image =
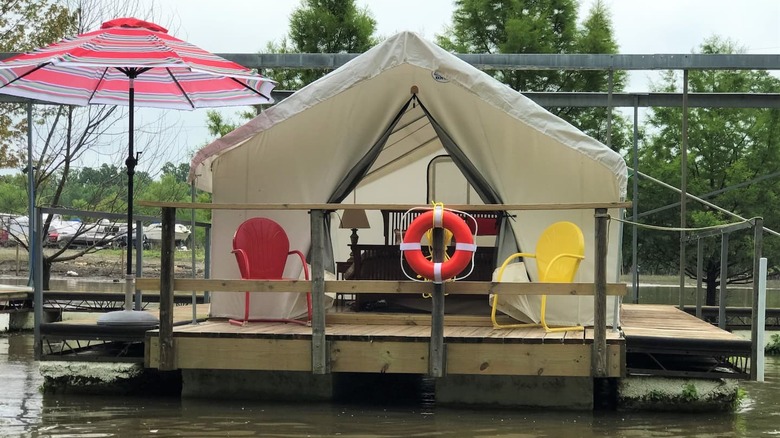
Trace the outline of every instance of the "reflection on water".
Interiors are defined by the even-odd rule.
[[[352,437],[698,437],[714,438],[720,437],[780,435],[780,414],[776,408],[780,403],[780,358],[770,358],[767,363],[766,383],[743,382],[748,397],[735,414],[697,414],[545,411],[539,410],[450,409],[433,406],[424,396],[418,401],[390,407],[377,403],[343,404],[339,403],[301,404],[167,398],[75,396],[44,396],[37,390],[42,383],[37,364],[31,358],[32,336],[28,334],[0,336],[0,436],[63,437],[125,437],[144,436],[165,437],[180,436],[191,437],[258,436],[288,437],[329,436]]]

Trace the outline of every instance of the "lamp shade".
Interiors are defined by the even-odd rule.
[[[344,211],[342,217],[341,216],[340,228],[345,229],[363,229],[370,228],[370,226],[365,210],[359,209],[350,209]]]

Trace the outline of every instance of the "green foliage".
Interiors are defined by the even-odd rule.
[[[670,395],[660,390],[654,389],[650,391],[643,397],[645,401],[654,403],[665,402],[669,401],[671,399]]]
[[[20,173],[15,175],[8,175],[0,176],[0,212],[14,214],[26,214],[28,206],[27,186],[26,175]]]
[[[765,348],[765,355],[780,355],[780,334],[772,334],[770,341]]]
[[[215,110],[209,110],[207,113],[207,128],[209,133],[214,136],[219,138],[227,134],[237,128],[237,124],[225,119],[221,113]]]
[[[269,43],[266,49],[269,53],[362,53],[376,44],[378,40],[374,35],[376,31],[376,21],[367,9],[358,9],[354,0],[302,0],[301,4],[290,16],[289,36],[283,37],[279,44]],[[296,90],[325,75],[327,71],[322,69],[312,70],[281,70],[277,69],[264,72],[279,83],[278,89],[287,90]]]
[[[745,218],[763,216],[767,228],[778,228],[780,221],[771,212],[780,207],[780,178],[767,178],[734,190],[729,187],[780,171],[780,111],[770,109],[711,108],[690,108],[688,115],[687,180],[688,191]],[[649,118],[648,139],[640,148],[640,170],[678,188],[681,183],[681,108],[652,108]],[[780,89],[780,81],[764,71],[689,71],[689,92],[694,93],[747,92],[777,93]],[[645,272],[654,273],[675,272],[679,263],[679,232],[642,231],[638,234],[640,264]],[[668,205],[676,205],[643,218],[643,222],[676,228],[680,224],[679,195],[644,179],[639,179],[639,201],[644,212]],[[743,283],[752,280],[753,249],[752,233],[745,231],[730,235],[728,283]],[[707,286],[707,305],[715,305],[716,288],[720,281],[720,239],[704,239],[704,280]],[[734,222],[733,218],[689,200],[686,204],[686,222],[688,227],[704,227]],[[713,37],[701,45],[701,53],[734,53],[737,49],[732,42]],[[669,71],[654,91],[680,91],[678,76]],[[765,239],[763,252],[771,260],[777,258],[779,249],[777,239]],[[686,251],[686,273],[695,278],[696,250]],[[625,242],[631,242],[629,228]]]
[[[169,162],[162,166],[162,175],[159,180],[151,182],[143,187],[142,191],[137,194],[137,199],[165,202],[192,202],[192,187],[187,181],[189,163],[181,163],[177,165]],[[195,220],[199,222],[210,223],[210,210],[195,210]],[[205,236],[205,229],[198,227],[194,232],[196,247],[203,247]],[[160,213],[159,209],[146,207],[138,207],[137,214],[149,215],[159,217]],[[189,223],[191,219],[191,210],[177,209],[177,219]],[[196,194],[195,202],[206,203],[211,202],[211,194],[199,191]]]
[[[437,37],[438,44],[449,50],[460,53],[618,53],[618,46],[614,38],[611,20],[607,7],[600,1],[595,2],[581,26],[577,26],[577,2],[573,0],[554,0],[542,2],[534,0],[456,0],[453,18],[453,24]],[[562,70],[542,71],[499,70],[487,72],[517,91],[608,91],[608,71],[566,71]],[[555,113],[595,138],[607,142],[607,110],[595,108],[549,108]],[[614,111],[611,132],[611,145],[614,150],[625,151],[631,143],[631,126],[625,117]],[[623,90],[626,80],[626,72],[615,72],[613,76],[613,90],[617,92]]]
[[[682,387],[681,397],[684,401],[689,402],[694,402],[699,399],[699,395],[695,385],[693,382],[688,382]]]
[[[76,17],[62,2],[51,0],[0,0],[0,52],[25,52],[60,39],[75,29]],[[16,104],[0,104],[0,167],[20,167],[25,158],[27,126],[25,114],[27,106]],[[41,109],[35,108],[36,115],[41,113]]]
[[[736,409],[740,407],[743,401],[747,398],[748,394],[746,390],[740,387],[738,387],[732,403],[732,409],[736,410]]]

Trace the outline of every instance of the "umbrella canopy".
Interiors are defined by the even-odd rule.
[[[271,103],[270,93],[276,84],[244,67],[169,35],[166,29],[153,23],[131,18],[120,18],[103,23],[101,29],[70,38],[35,51],[10,58],[0,63],[0,93],[78,106],[91,104],[130,105],[128,93],[132,77],[134,80],[134,106],[191,110],[197,108],[262,104]]]
[[[133,106],[192,110],[196,108],[262,104],[273,103],[270,94],[276,83],[255,73],[248,69],[167,34],[167,30],[156,24],[132,18],[119,18],[103,23],[100,29],[0,62],[0,93],[70,105],[104,104],[129,106],[129,138],[128,157],[126,161],[128,176],[128,243],[132,241],[133,174],[137,160],[133,148]],[[128,245],[127,258],[127,278],[132,275],[132,245]]]

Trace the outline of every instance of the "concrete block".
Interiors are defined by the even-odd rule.
[[[738,385],[736,380],[730,379],[694,379],[651,377],[628,377],[621,379],[618,391],[618,409],[627,410],[684,412],[698,412],[731,411],[736,406],[738,399]]]
[[[43,392],[48,393],[60,393],[115,395],[178,395],[181,389],[180,376],[178,372],[170,373],[161,373],[156,370],[145,369],[142,364],[136,363],[90,362],[65,361],[42,361],[39,366],[40,373],[44,377]]]
[[[551,407],[563,409],[593,410],[593,379],[589,377],[555,377],[533,376],[489,376],[452,375],[436,380],[436,404],[475,405],[521,407]]]
[[[333,397],[333,375],[314,375],[308,372],[255,371],[251,370],[214,370],[186,369],[182,371],[182,397],[198,397],[265,400],[278,401],[330,401]]]

